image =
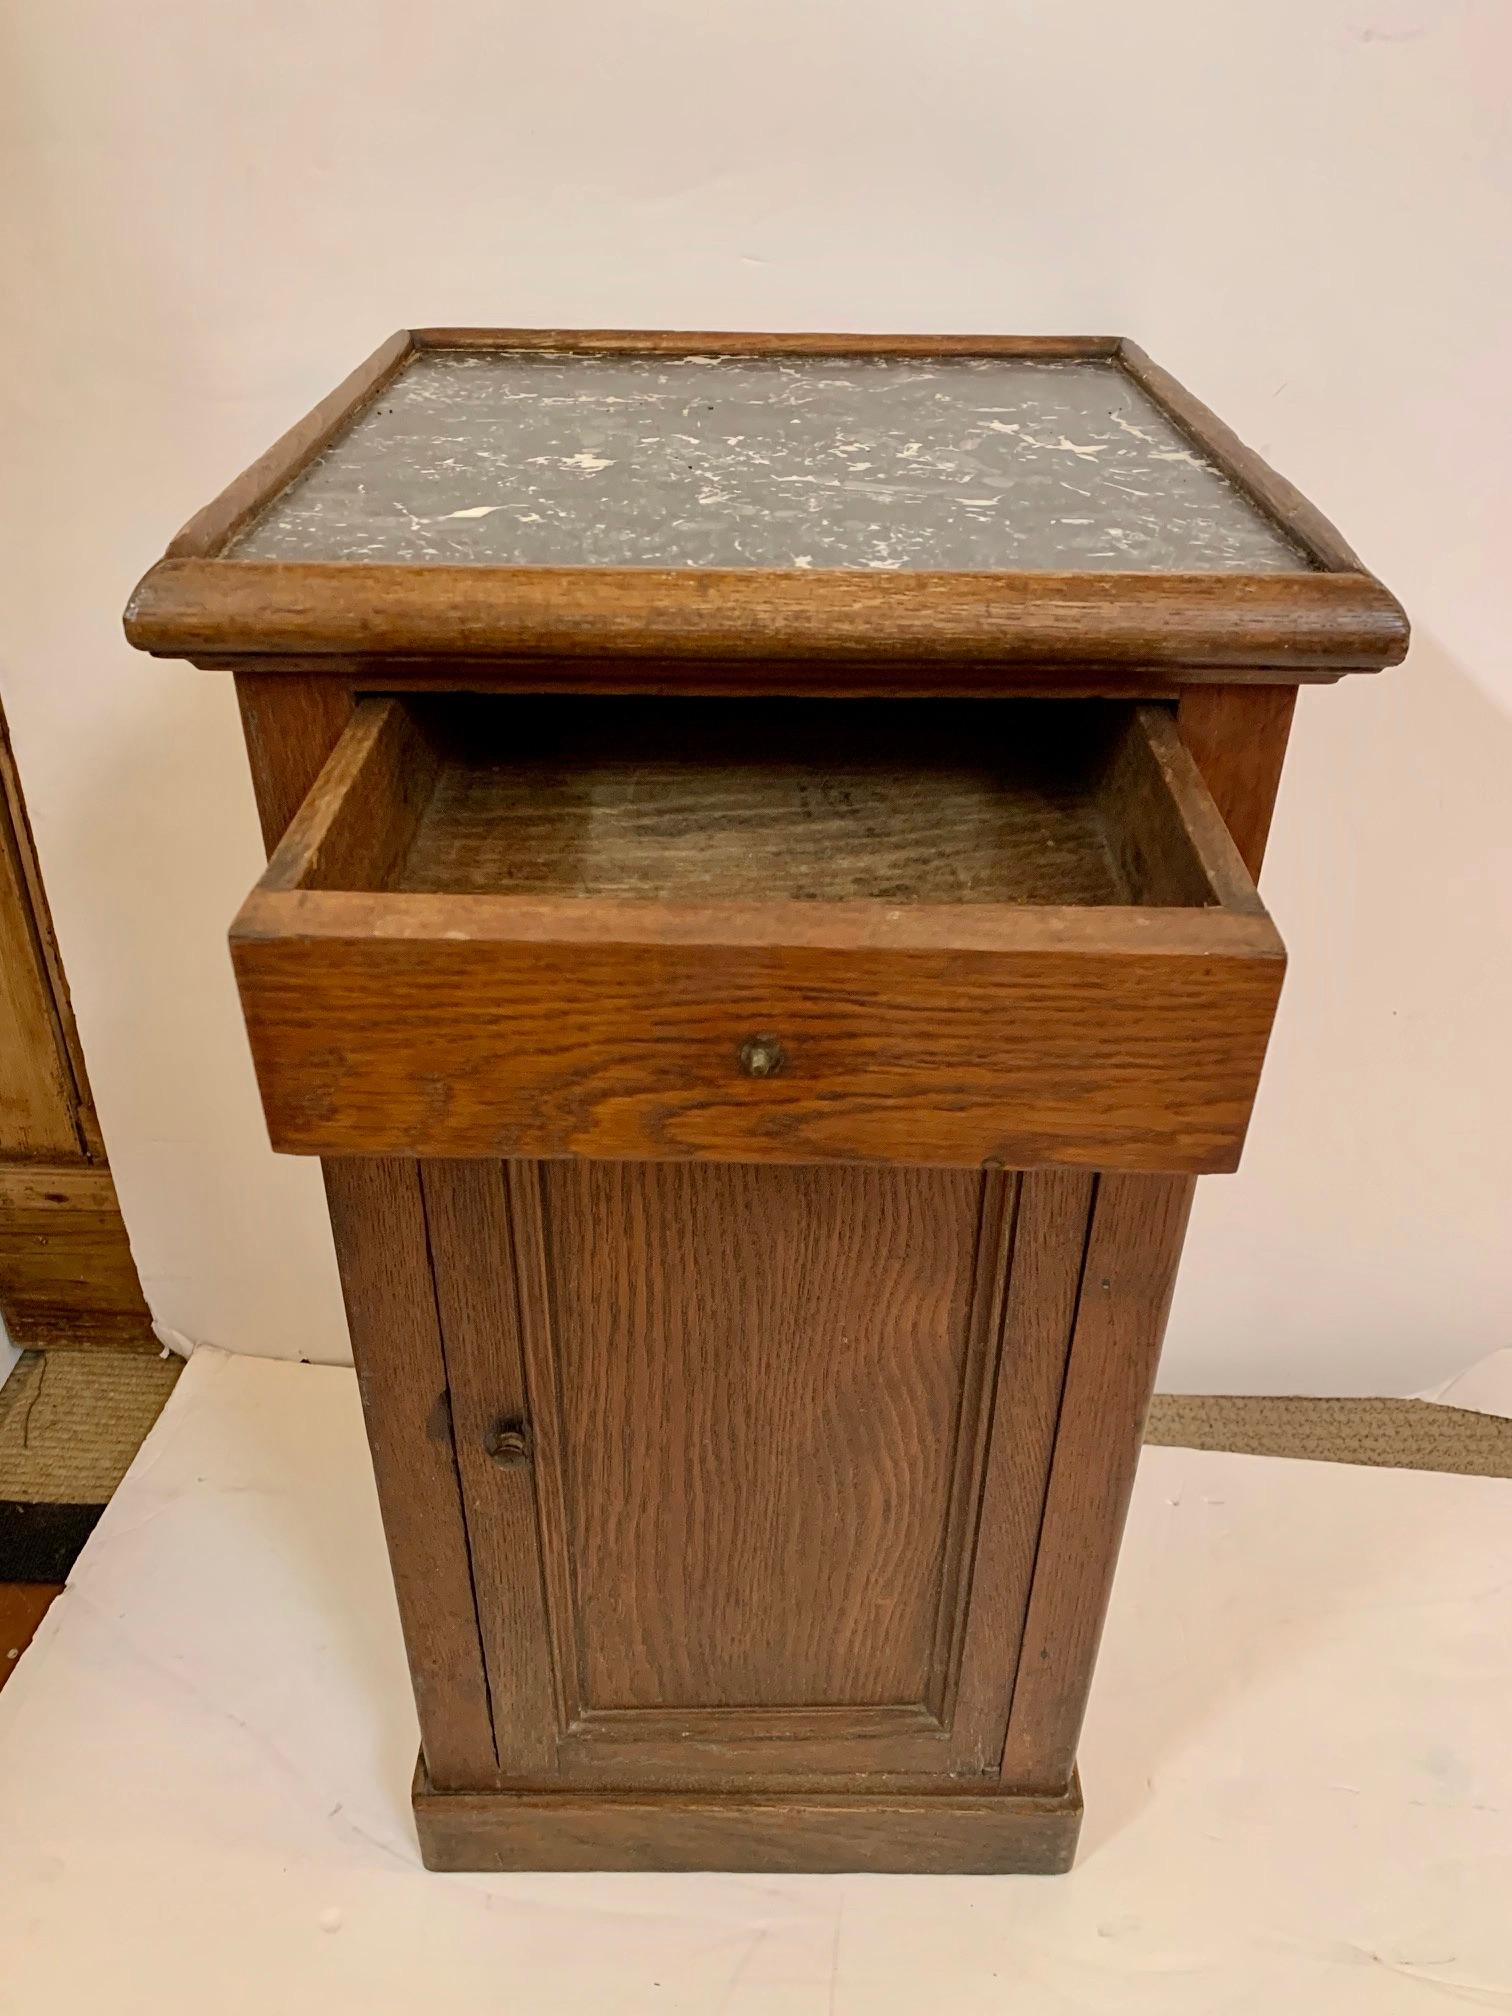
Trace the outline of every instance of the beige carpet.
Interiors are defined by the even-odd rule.
[[[1149,1444],[1481,1476],[1512,1477],[1512,1419],[1409,1399],[1156,1395],[1145,1439]]]
[[[0,1501],[25,1504],[103,1505],[109,1500],[174,1387],[183,1361],[140,1353],[100,1349],[25,1354],[0,1390]]]

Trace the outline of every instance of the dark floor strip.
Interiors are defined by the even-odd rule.
[[[0,1501],[0,1583],[62,1583],[105,1508],[101,1505],[93,1505]]]

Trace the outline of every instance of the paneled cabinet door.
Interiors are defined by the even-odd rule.
[[[474,1576],[501,1765],[508,1776],[721,1784],[869,1772],[997,1777],[1025,1610],[1093,1185],[1082,1173],[670,1163],[437,1161],[421,1165]]]

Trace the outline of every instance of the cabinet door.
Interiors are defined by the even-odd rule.
[[[996,1775],[1040,1519],[1092,1181],[1077,1174],[878,1167],[570,1162],[423,1164],[459,1460],[501,1764],[514,1777],[545,1772],[608,1782],[765,1782],[867,1773]]]

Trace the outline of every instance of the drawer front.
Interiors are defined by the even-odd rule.
[[[362,705],[231,933],[235,968],[274,1147],[317,1155],[946,1164],[1195,1172],[1233,1168],[1242,1145],[1285,965],[1280,942],[1168,716],[1149,709],[1014,717],[805,716],[801,749],[783,723],[694,712],[647,731],[638,713],[576,742],[569,722],[455,713],[438,726],[394,701]]]
[[[960,915],[948,920],[953,942],[929,946],[931,918],[915,912],[890,928],[891,943],[845,943],[846,919],[810,916],[808,942],[771,942],[771,926],[731,920],[717,936],[670,913],[587,915],[482,899],[434,899],[427,931],[356,929],[342,897],[313,891],[268,931],[249,913],[233,947],[243,1006],[274,1148],[312,1154],[899,1162],[1202,1172],[1235,1167],[1259,1077],[1284,965],[1259,921],[1090,915],[1076,944],[1034,919],[1016,933],[984,922],[974,943]]]

